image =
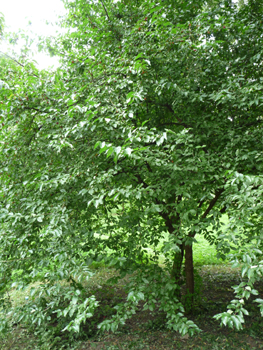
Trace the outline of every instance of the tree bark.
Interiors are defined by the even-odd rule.
[[[174,258],[171,273],[171,277],[174,281],[177,286],[178,286],[176,290],[175,291],[175,295],[178,299],[179,301],[181,298],[181,287],[180,287],[182,283],[182,265],[184,253],[184,246],[182,245],[180,245],[180,252],[176,252],[174,256]]]
[[[194,278],[193,257],[193,246],[192,244],[190,245],[185,245],[185,264],[186,284],[186,304],[185,302],[186,313],[191,313],[193,309],[194,299]]]
[[[175,291],[175,297],[177,297],[179,301],[180,299],[181,301],[181,287],[180,287],[182,283],[182,266],[184,254],[184,244],[179,245],[180,251],[176,251],[174,254],[172,269],[170,274],[172,279],[177,286],[176,290]],[[175,226],[179,224],[179,216],[178,214],[175,218],[174,216],[170,218],[167,214],[161,212],[161,216],[164,218],[165,222],[168,232],[172,235],[176,235],[176,233]]]

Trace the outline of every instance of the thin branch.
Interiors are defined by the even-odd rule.
[[[147,161],[145,162],[147,167],[148,171],[152,173],[152,170],[148,162]]]
[[[10,59],[12,60],[19,65],[24,68],[26,66],[24,65],[12,57],[5,53],[1,51],[0,52],[0,53],[4,54],[6,56]],[[35,77],[39,77],[39,76],[33,73],[33,74]]]
[[[225,205],[220,211],[221,214],[224,214],[226,211],[227,207]]]
[[[111,22],[111,21],[108,14],[107,10],[103,2],[103,0],[100,0],[102,4],[106,14],[109,21]]]
[[[7,54],[1,51],[0,52],[6,56],[10,59],[17,63],[19,65],[23,67],[25,66],[19,62],[18,61]]]
[[[209,204],[208,208],[206,210],[202,216],[203,219],[207,217],[207,216],[214,206],[219,198],[221,194],[224,190],[225,189],[220,189],[220,190],[216,192],[215,196],[211,201]]]

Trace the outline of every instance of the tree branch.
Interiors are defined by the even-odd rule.
[[[1,51],[0,52],[16,63],[22,67],[24,68],[26,66],[24,65],[12,57],[5,53]],[[39,77],[39,76],[33,73],[33,76],[38,77]]]
[[[103,2],[103,0],[100,0],[105,11],[107,17],[110,22],[111,22],[111,21],[108,14],[107,10]]]
[[[206,210],[202,216],[203,219],[207,217],[207,216],[214,206],[219,198],[221,194],[224,190],[225,189],[220,189],[220,190],[216,192],[215,196],[211,201],[209,204],[208,208]]]

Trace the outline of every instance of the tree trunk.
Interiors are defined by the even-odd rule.
[[[176,252],[174,256],[174,259],[171,273],[171,277],[174,281],[175,283],[178,287],[175,292],[175,295],[178,299],[179,301],[181,298],[181,289],[180,287],[182,283],[182,278],[181,280],[182,274],[182,265],[184,253],[184,246],[182,245],[180,245],[180,252]]]
[[[180,251],[176,251],[174,255],[173,263],[171,273],[171,277],[174,282],[177,286],[176,290],[175,291],[175,297],[179,300],[181,300],[181,296],[182,272],[182,266],[184,254],[184,244],[179,245]],[[164,213],[161,213],[161,215],[165,221],[165,223],[169,233],[173,235],[176,235],[176,225],[180,225],[180,219],[179,215],[171,217]]]
[[[193,258],[193,246],[192,244],[190,245],[185,245],[185,264],[186,284],[186,298],[185,303],[186,313],[191,313],[193,309],[194,297],[194,279]]]

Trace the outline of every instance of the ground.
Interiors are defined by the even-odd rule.
[[[239,283],[240,279],[239,270],[234,270],[226,265],[218,266],[202,266],[198,271],[203,280],[199,283],[200,291],[195,310],[189,318],[196,322],[203,332],[193,337],[181,336],[177,333],[164,328],[165,320],[165,315],[159,312],[140,311],[115,334],[110,333],[98,334],[95,320],[90,319],[84,330],[89,338],[69,346],[68,348],[77,350],[100,349],[115,350],[120,349],[150,349],[155,350],[185,349],[216,350],[227,349],[250,350],[263,348],[263,321],[260,316],[259,310],[251,300],[246,306],[250,314],[242,331],[238,331],[220,327],[219,323],[213,318],[215,314],[226,310],[226,306],[233,298],[232,286]],[[112,312],[114,305],[126,296],[121,283],[116,287],[101,283],[106,275],[110,277],[115,271],[104,269],[101,275],[100,283],[94,283],[93,290],[102,302],[96,316],[96,320],[101,320]],[[0,350],[24,350],[51,349],[51,342],[45,348],[45,344],[37,345],[37,336],[20,326],[15,326],[12,334],[4,339],[0,340]],[[257,286],[260,293],[258,297],[262,297],[263,291],[263,282]],[[65,348],[61,345],[57,345],[60,350]],[[53,343],[55,346],[56,338]]]

